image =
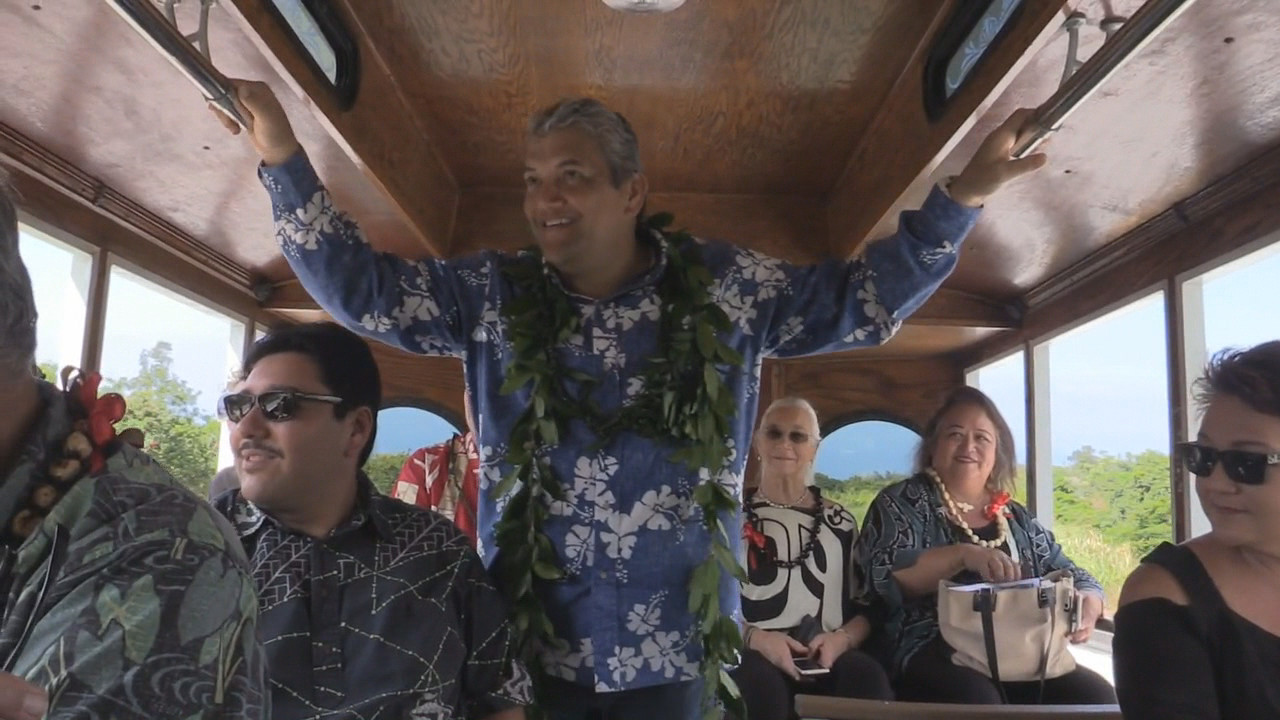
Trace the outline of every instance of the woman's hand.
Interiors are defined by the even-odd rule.
[[[809,656],[813,657],[821,666],[829,669],[839,657],[853,647],[852,638],[847,633],[838,631],[820,633],[811,641],[807,649]]]
[[[765,630],[757,630],[752,633],[750,649],[757,651],[785,674],[795,680],[799,680],[801,676],[794,662],[795,656],[808,656],[809,650],[804,645],[790,636],[781,632]]]
[[[1021,569],[1019,564],[1008,554],[998,549],[985,547],[973,544],[965,544],[962,558],[965,568],[979,574],[987,582],[1009,582],[1021,579]]]
[[[1087,642],[1094,628],[1104,609],[1102,597],[1093,592],[1078,592],[1077,597],[1077,602],[1081,603],[1078,629],[1069,635],[1070,643],[1079,644]]]

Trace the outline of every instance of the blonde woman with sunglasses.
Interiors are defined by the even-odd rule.
[[[1203,418],[1196,440],[1177,447],[1176,460],[1196,477],[1195,489],[1212,527],[1210,532],[1179,545],[1165,543],[1147,556],[1125,583],[1117,615],[1114,657],[1118,696],[1126,718],[1196,719],[1280,717],[1280,396],[1280,341],[1272,341],[1244,351],[1227,351],[1217,355],[1195,387]]]

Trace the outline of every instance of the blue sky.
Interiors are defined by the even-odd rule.
[[[1168,440],[1163,303],[1157,294],[1051,340],[1052,457],[1058,464],[1083,445],[1113,453],[1167,450]],[[236,362],[241,321],[223,316],[123,269],[112,273],[102,367],[107,378],[135,375],[139,353],[162,339],[172,343],[176,372],[198,391],[200,409],[210,415]],[[1280,245],[1276,245],[1208,274],[1204,283],[1206,347],[1247,346],[1280,336]],[[40,312],[38,358],[77,366],[84,329],[83,297],[88,285],[88,256],[41,236],[43,243],[24,236],[21,250],[32,274]],[[872,422],[844,428],[825,439],[817,460],[817,470],[838,478],[865,472],[907,470],[916,439],[912,432],[888,423]],[[376,452],[404,452],[443,440],[455,431],[451,425],[427,412],[400,407],[382,412]],[[1021,355],[981,369],[979,385],[992,396],[1014,429],[1019,458],[1025,458]]]

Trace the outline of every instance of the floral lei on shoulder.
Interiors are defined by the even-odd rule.
[[[536,248],[527,252],[534,262],[514,262],[502,270],[518,291],[502,310],[515,353],[505,369],[504,395],[527,388],[531,399],[512,428],[505,460],[513,468],[495,490],[495,496],[511,495],[496,529],[498,575],[512,611],[520,655],[537,667],[534,651],[539,643],[562,645],[533,587],[536,582],[552,582],[565,577],[551,541],[542,531],[549,501],[564,499],[563,485],[541,449],[556,446],[572,421],[581,420],[597,428],[602,445],[624,430],[677,447],[672,457],[693,471],[710,470],[692,494],[712,542],[710,555],[692,572],[688,595],[704,651],[700,671],[706,681],[703,707],[706,718],[719,717],[715,698],[742,717],[740,691],[723,667],[736,661],[742,645],[738,624],[720,610],[718,591],[723,572],[745,582],[745,575],[731,551],[720,513],[737,510],[737,501],[714,477],[730,455],[726,441],[737,407],[720,370],[742,367],[743,357],[718,337],[733,326],[724,312],[709,296],[713,278],[703,262],[700,246],[684,231],[666,231],[673,216],[659,213],[640,224],[637,231],[662,235],[661,251],[668,265],[657,287],[662,309],[658,353],[649,359],[641,375],[643,389],[618,413],[605,417],[590,399],[594,377],[564,368],[555,350],[579,330],[580,320],[566,294],[556,284]],[[582,390],[572,393],[565,382],[571,380]]]
[[[99,473],[105,466],[107,457],[115,451],[122,440],[132,440],[116,433],[114,425],[123,418],[126,408],[124,398],[117,393],[97,394],[102,377],[97,373],[84,373],[69,367],[63,370],[61,377],[68,405],[72,427],[70,432],[45,450],[39,469],[30,480],[24,497],[0,531],[0,544],[16,548],[32,535],[59,500],[82,478]]]

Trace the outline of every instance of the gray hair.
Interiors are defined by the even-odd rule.
[[[812,434],[812,441],[815,446],[821,441],[820,427],[816,411],[806,399],[794,396],[788,396],[773,401],[760,416],[760,420],[755,433],[763,431],[765,426],[765,422],[774,411],[785,408],[796,408],[802,410],[810,418]],[[811,462],[806,472],[806,485],[813,485],[815,481],[815,473],[816,455],[815,462]]]
[[[621,114],[611,110],[599,100],[585,97],[563,99],[537,112],[530,118],[527,129],[529,137],[544,137],[554,131],[570,128],[576,128],[584,132],[598,144],[608,166],[613,186],[618,188],[627,180],[641,171],[638,139],[630,124]]]
[[[33,364],[36,345],[36,309],[30,276],[19,252],[19,235],[16,208],[7,175],[0,169],[0,371],[8,378],[19,374],[28,375]]]

